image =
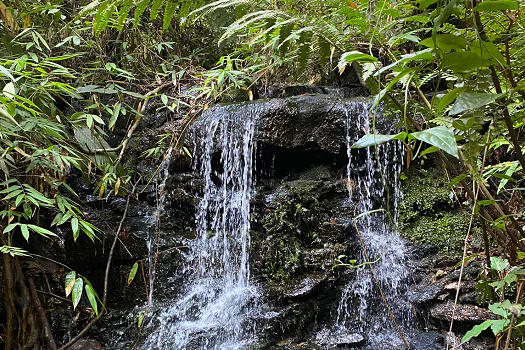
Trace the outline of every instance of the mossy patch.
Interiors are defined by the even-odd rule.
[[[450,253],[459,253],[462,249],[465,235],[468,230],[470,216],[455,205],[453,194],[448,185],[448,180],[440,169],[431,169],[427,170],[411,170],[402,185],[404,197],[399,204],[399,213],[401,232],[406,238],[415,243],[436,246],[443,252]]]

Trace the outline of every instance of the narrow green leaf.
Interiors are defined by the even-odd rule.
[[[453,156],[459,158],[457,146],[455,136],[452,130],[444,126],[439,126],[419,132],[415,132],[409,135],[410,138],[415,138],[436,147]]]
[[[17,226],[20,224],[16,223],[13,223],[15,224],[10,224],[4,229],[3,233],[7,233],[11,231]]]
[[[95,312],[95,313],[98,317],[98,306],[96,298],[96,293],[93,289],[91,285],[87,284],[86,284],[84,288],[89,301],[92,308]]]
[[[83,279],[79,277],[75,279],[72,290],[72,299],[74,310],[77,306],[80,300],[82,295],[83,288],[84,282],[83,284]]]
[[[377,58],[367,54],[359,52],[360,51],[353,51],[349,52],[346,52],[341,55],[338,66],[339,70],[340,70],[345,67],[348,63],[356,62],[360,62],[364,63],[369,62],[377,62],[378,60]]]
[[[76,272],[74,271],[72,271],[68,273],[65,278],[65,292],[67,298],[71,293],[76,279]]]
[[[57,236],[55,233],[41,227],[34,225],[28,224],[30,225],[26,225],[34,231],[44,236],[52,236],[56,237]]]
[[[26,240],[27,242],[29,239],[29,231],[27,225],[23,224],[20,225],[21,231],[23,236]]]
[[[79,231],[78,218],[74,217],[71,221],[71,226],[72,228],[74,241],[76,241],[79,235]]]
[[[127,282],[128,286],[131,284],[134,279],[138,269],[138,264],[136,261],[132,267],[128,276]]]

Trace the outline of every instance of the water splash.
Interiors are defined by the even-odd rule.
[[[364,245],[359,261],[364,263],[368,254],[368,261],[376,261],[373,265],[376,277],[397,321],[402,327],[408,329],[413,319],[410,310],[409,304],[402,296],[406,287],[409,271],[406,265],[407,253],[406,243],[396,230],[398,217],[397,210],[398,202],[402,195],[400,191],[399,175],[403,167],[403,147],[399,142],[389,142],[378,146],[357,150],[350,150],[349,146],[365,133],[373,133],[373,120],[368,112],[370,104],[353,102],[346,105],[347,117],[347,144],[349,162],[347,168],[347,185],[350,197],[356,205],[355,214],[357,218],[355,225]],[[402,344],[383,302],[369,267],[358,268],[352,282],[345,287],[337,311],[336,329],[364,333],[368,339],[367,346],[376,349],[381,345],[390,344],[396,346]],[[383,133],[396,132],[392,124]]]
[[[257,105],[236,110],[235,106],[215,108],[207,112],[203,118],[193,126],[193,137],[195,141],[195,172],[199,174],[203,182],[202,198],[197,208],[196,221],[196,238],[188,243],[189,249],[182,269],[187,278],[183,293],[170,308],[163,311],[159,317],[160,327],[147,338],[146,349],[193,350],[207,349],[222,350],[244,349],[257,340],[251,320],[257,309],[258,289],[250,282],[249,256],[250,200],[252,193],[252,166],[255,149],[254,142],[256,116],[260,114]]]

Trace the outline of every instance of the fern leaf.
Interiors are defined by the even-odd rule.
[[[311,44],[312,34],[310,30],[306,31],[306,30],[300,33],[299,44],[298,54],[299,68],[302,72],[305,70],[310,56],[311,48]]]
[[[163,30],[165,31],[169,28],[170,24],[179,3],[173,0],[167,0],[167,1],[164,12],[163,21]],[[186,1],[182,3],[181,7],[186,3],[188,2]]]
[[[84,15],[90,12],[96,8],[100,5],[100,1],[99,0],[95,0],[90,3],[82,8],[79,13],[79,15]]]
[[[182,18],[187,17],[190,12],[192,2],[188,0],[186,0],[181,3],[181,4],[179,12],[179,16]]]
[[[122,30],[124,24],[127,19],[133,5],[134,1],[132,0],[124,0],[119,9],[118,14],[117,22],[116,26],[118,30]]]
[[[230,37],[237,32],[245,29],[249,27],[253,23],[269,18],[275,17],[277,14],[277,12],[272,10],[261,10],[263,11],[258,11],[251,13],[249,13],[236,21],[227,27],[225,31],[218,41],[218,44]]]
[[[151,7],[150,14],[150,20],[155,20],[158,16],[163,5],[165,0],[153,0]]]
[[[139,25],[141,18],[147,7],[150,2],[150,0],[140,0],[138,4],[136,6],[134,13],[134,21],[133,28],[135,28]]]
[[[320,37],[318,37],[318,42],[320,59],[320,63],[323,67],[327,63],[331,53],[331,45],[324,38]]]
[[[242,5],[246,4],[250,4],[253,2],[250,0],[219,0],[213,2],[197,8],[189,14],[189,17],[197,16],[196,19],[197,19],[217,10],[220,9]]]
[[[279,35],[279,45],[278,47],[280,56],[283,57],[285,56],[288,50],[289,38],[295,25],[296,24],[288,24],[287,26],[281,27]]]
[[[114,7],[108,2],[103,2],[100,6],[95,17],[94,23],[93,24],[93,29],[96,36],[106,29],[107,26],[110,18],[113,13]]]

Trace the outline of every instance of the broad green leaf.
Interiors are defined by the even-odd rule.
[[[359,52],[360,51],[352,51],[350,52],[346,52],[341,55],[338,65],[339,71],[343,68],[348,64],[354,62],[360,62],[364,63],[377,62],[378,60],[377,58],[367,54]]]
[[[132,267],[128,276],[127,282],[128,286],[132,283],[133,279],[134,279],[138,269],[138,264],[136,261]]]
[[[4,86],[3,91],[3,95],[10,99],[12,99],[14,98],[16,94],[16,90],[15,86],[13,82],[9,82]]]
[[[27,225],[23,224],[20,225],[21,231],[23,236],[26,240],[27,242],[29,239],[29,231]]]
[[[436,127],[418,132],[415,132],[409,135],[410,138],[414,138],[427,143],[438,148],[451,155],[457,158],[459,158],[457,146],[455,136],[452,130],[444,126]]]
[[[459,52],[452,52],[445,54],[443,59],[441,69],[449,69],[455,72],[462,72],[484,67],[487,67],[491,65],[490,61],[481,57],[477,54],[473,52],[468,52],[463,51]]]
[[[502,303],[498,302],[497,303],[491,304],[488,307],[490,311],[491,311],[495,314],[504,318],[506,318],[508,315],[508,311],[503,307]],[[509,305],[507,306],[510,306],[510,302]]]
[[[65,292],[67,298],[71,293],[76,279],[76,272],[74,271],[72,271],[68,273],[65,278]]]
[[[484,1],[479,3],[474,7],[474,11],[495,11],[514,10],[518,10],[518,1],[498,0],[486,0]]]
[[[463,343],[464,343],[475,337],[479,336],[482,332],[490,327],[493,323],[497,321],[498,320],[487,320],[482,323],[473,327],[473,328],[464,335],[461,341]]]
[[[81,298],[83,289],[83,284],[84,286],[83,279],[80,277],[75,279],[72,290],[72,299],[74,310],[77,306]]]
[[[419,51],[409,54],[402,55],[400,59],[389,65],[384,67],[375,73],[374,76],[376,76],[398,65],[414,61],[430,61],[434,60],[431,48]]]
[[[500,257],[491,257],[490,260],[491,264],[490,268],[494,270],[500,272],[505,270],[506,269],[510,266],[509,261]]]
[[[492,42],[488,42],[477,40],[471,44],[470,49],[473,52],[479,55],[483,59],[490,61],[495,64],[500,65],[507,68],[507,62],[500,50]]]
[[[468,92],[462,92],[456,100],[449,113],[451,115],[456,115],[468,110],[476,109],[491,103],[502,96],[503,94],[482,93]]]
[[[91,285],[87,284],[86,284],[84,288],[89,301],[92,308],[95,312],[95,313],[98,317],[98,307],[96,297],[96,293],[93,289]]]
[[[448,106],[456,99],[458,95],[465,91],[468,88],[464,87],[459,87],[461,88],[456,88],[451,90],[444,95],[444,96],[440,98],[437,109],[438,114],[439,113],[443,113]]]
[[[370,146],[377,145],[393,140],[404,140],[408,134],[406,132],[402,132],[394,135],[371,134],[367,134],[362,137],[351,146],[351,148],[365,148]]]
[[[436,47],[443,51],[458,50],[464,49],[466,46],[466,41],[464,37],[451,34],[440,34],[435,37],[435,43],[432,37],[423,40],[419,44],[427,47],[434,48]]]

